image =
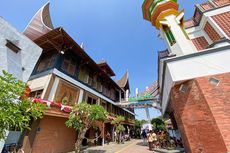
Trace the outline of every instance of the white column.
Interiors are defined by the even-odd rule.
[[[99,97],[97,100],[97,105],[100,105],[101,101],[101,99]]]
[[[148,107],[145,107],[146,114],[148,122],[149,123],[151,123],[151,120],[149,111]]]
[[[169,51],[170,51],[178,56],[183,55],[190,54],[196,52],[196,49],[191,41],[192,40],[187,39],[187,38],[182,29],[180,23],[182,18],[184,17],[184,13],[183,12],[177,16],[173,15],[166,16],[164,21],[160,21],[160,24],[164,25],[169,27],[176,41],[176,43],[171,46],[172,45],[168,45],[169,49],[168,47]],[[161,29],[163,32],[164,38],[167,44],[169,44],[168,39],[163,29]]]
[[[101,132],[103,132],[102,145],[103,147],[105,143],[105,123],[103,123],[103,131]]]
[[[79,104],[83,101],[83,97],[84,91],[85,90],[81,89],[80,90],[78,101],[78,105]]]
[[[121,90],[119,90],[119,102],[121,102]]]
[[[139,93],[138,92],[138,88],[136,88],[136,96],[137,98]]]
[[[129,90],[126,90],[125,99],[125,101],[128,101],[129,95]]]
[[[44,89],[42,93],[41,97],[43,100],[46,93],[51,80],[52,76],[52,75],[53,74],[49,75],[46,81],[47,81],[45,85]]]
[[[59,84],[60,78],[56,77],[55,78],[53,85],[51,89],[51,92],[50,92],[48,100],[53,101],[57,90]]]

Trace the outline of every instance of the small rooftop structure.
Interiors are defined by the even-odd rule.
[[[110,67],[104,59],[103,59],[99,61],[98,66],[107,74],[112,77],[113,76],[115,76],[115,74],[111,67]]]

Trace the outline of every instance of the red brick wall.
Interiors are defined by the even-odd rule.
[[[219,129],[220,129],[221,134],[228,149],[229,152],[230,150],[230,73],[225,73],[227,74],[216,75],[211,77],[217,78],[220,82],[217,86],[207,83],[210,77],[204,77],[197,79],[198,82],[200,87],[202,87],[202,91],[208,104]]]
[[[209,22],[207,22],[204,28],[204,30],[213,42],[220,40],[221,37],[220,36],[216,31],[211,25]]]
[[[35,139],[33,146],[32,153],[55,153],[68,152],[74,150],[74,146],[76,138],[76,133],[74,129],[67,128],[65,124],[66,118],[59,117],[45,116],[41,119],[39,126],[40,128],[40,132],[37,133]]]
[[[230,36],[230,27],[229,29],[230,25],[230,12],[226,12],[226,13],[219,14],[212,17],[213,19],[219,26],[226,34],[229,38]]]
[[[200,81],[192,80],[184,83],[188,87],[188,91],[185,93],[179,92],[180,84],[174,87],[171,92],[171,106],[173,110],[179,129],[180,129],[183,141],[186,148],[186,153],[226,153],[227,150],[222,137],[219,129],[217,125],[210,109],[209,103],[205,100],[205,96],[202,93],[202,89],[207,86],[199,86]],[[209,82],[205,82],[206,84]]]
[[[204,38],[206,37],[201,36],[203,37],[199,37],[192,39],[191,38],[192,42],[197,49],[199,51],[204,49],[209,45],[206,39]]]

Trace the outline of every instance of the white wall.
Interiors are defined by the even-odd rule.
[[[171,88],[173,85],[173,81],[172,77],[170,73],[170,70],[167,65],[165,72],[164,86],[163,90],[162,99],[162,113],[164,114],[167,108],[169,101],[169,99]]]
[[[25,82],[28,80],[32,72],[34,67],[42,52],[42,49],[38,46],[32,41],[28,38],[19,32],[7,22],[2,18],[0,16],[0,47],[1,51],[0,56],[0,70],[4,69],[10,73],[11,73],[16,77],[21,80]],[[17,42],[14,44],[21,49],[18,53],[16,53],[11,50],[7,47],[5,46],[6,42],[6,38],[7,39],[13,42]],[[23,72],[22,70],[23,66],[25,70]]]
[[[168,66],[170,70],[170,73],[172,77],[174,82],[186,80],[204,76],[211,75],[219,74],[223,73],[230,72],[230,59],[229,61],[230,53],[230,49],[226,50],[220,51],[219,52],[211,53],[205,55],[201,55],[196,57],[192,57],[187,59],[180,60],[173,62],[168,63]]]

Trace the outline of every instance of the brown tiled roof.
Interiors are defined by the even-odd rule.
[[[223,6],[229,4],[230,4],[230,0],[213,0],[214,3],[218,6]]]
[[[125,88],[128,88],[129,90],[129,83],[128,76],[128,72],[127,70],[123,77],[119,80],[117,82],[118,85],[122,88],[126,90]]]
[[[204,39],[206,38],[202,36],[200,37],[199,37],[192,39],[192,42],[197,49],[198,51],[206,49],[208,46],[209,45],[206,39]]]
[[[222,38],[220,36],[208,21],[207,20],[206,26],[205,24],[204,30],[212,41],[215,42],[220,40]]]
[[[99,74],[104,81],[105,82],[112,83],[110,84],[119,89],[121,89],[116,82],[109,77],[98,65],[73,39],[67,34],[63,28],[59,27],[53,30],[52,30],[44,35],[43,35],[35,40],[34,41],[36,44],[40,46],[43,50],[43,52],[47,52],[53,49],[55,49],[58,51],[62,50],[65,52],[72,51],[77,55],[83,59],[90,68]]]
[[[197,8],[196,7],[194,14],[192,18],[185,21],[184,24],[185,28],[194,27],[192,26],[197,26],[199,23],[202,16],[202,15],[201,11]]]
[[[110,76],[115,76],[115,74],[111,67],[108,65],[106,61],[102,59],[102,60],[99,61],[98,66],[103,70]]]
[[[222,6],[229,5],[230,5],[230,0],[212,0],[212,4],[211,2],[206,2],[198,5],[199,7],[200,8],[196,7],[194,14],[194,16],[190,19],[186,20],[184,24],[185,26],[185,28],[194,27],[192,26],[197,26],[199,23],[203,14],[202,12],[208,11]]]
[[[212,16],[212,18],[218,25],[227,35],[229,38],[230,36],[230,12],[224,12],[226,13],[217,14],[219,15]]]
[[[184,27],[187,28],[192,27],[196,25],[196,23],[193,18],[189,19],[184,22]]]
[[[153,97],[157,96],[158,92],[159,85],[158,87],[158,81],[155,81],[147,87],[141,94],[141,95],[145,96],[143,95],[149,94],[153,96]]]
[[[34,40],[52,30],[53,30],[53,25],[50,17],[49,8],[49,4],[50,4],[49,2],[46,4],[41,8],[38,11],[33,17],[25,29],[23,33],[25,35],[32,40]]]
[[[214,8],[214,6],[209,2],[207,2],[199,5],[205,10],[209,10]]]

